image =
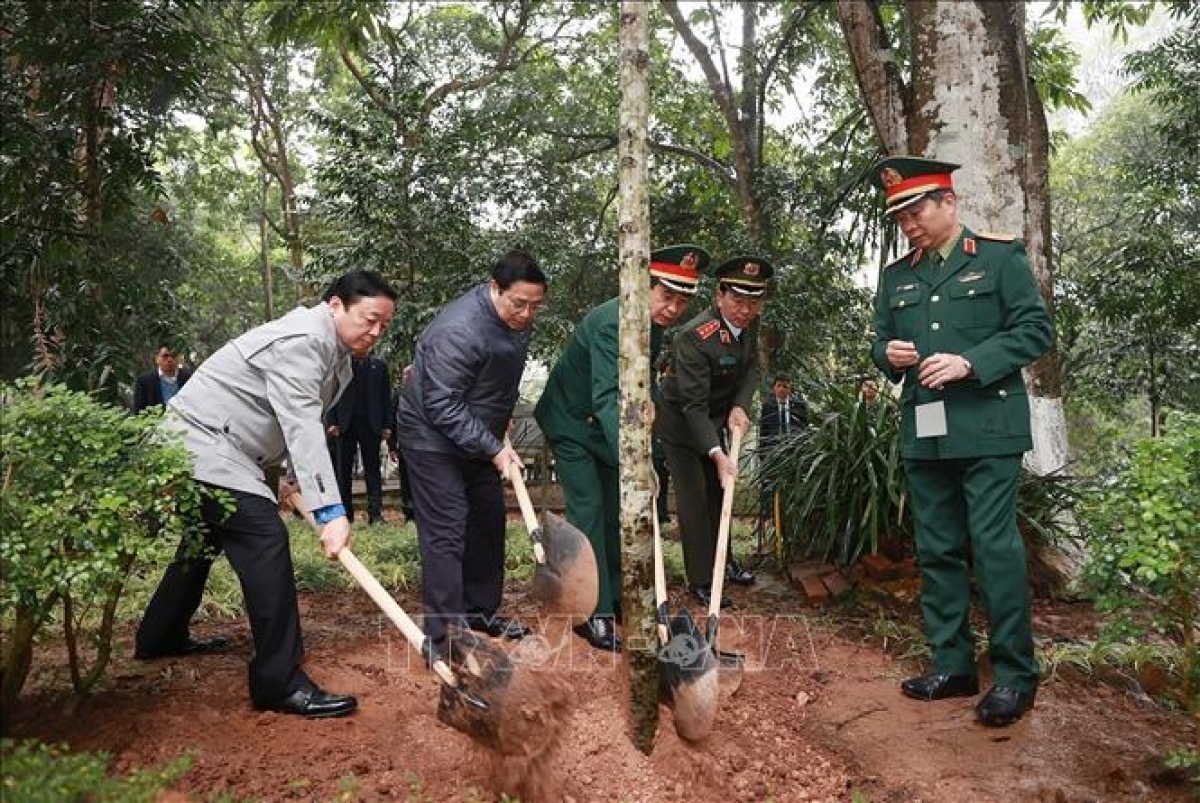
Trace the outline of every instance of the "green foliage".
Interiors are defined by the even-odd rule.
[[[70,753],[66,746],[5,739],[0,744],[0,761],[3,765],[2,798],[13,803],[59,803],[63,801],[87,801],[94,803],[150,803],[188,772],[193,762],[191,755],[184,755],[162,766],[137,769],[123,777],[114,777],[108,772],[112,757],[106,753]]]
[[[0,543],[0,611],[10,638],[6,639],[4,690],[8,702],[23,682],[33,637],[61,607],[76,692],[83,692],[98,679],[108,659],[113,615],[131,567],[173,548],[198,510],[199,492],[191,477],[186,449],[157,435],[157,413],[129,417],[124,411],[59,385],[41,386],[28,379],[0,387],[0,474],[3,478],[0,526],[6,536]],[[96,652],[93,666],[85,673],[79,651],[87,643]]]
[[[110,399],[117,398],[112,376],[135,362],[134,344],[161,334],[161,320],[179,320],[168,295],[186,250],[155,205],[157,177],[151,161],[152,146],[168,119],[172,100],[193,91],[199,79],[193,60],[201,48],[179,15],[184,2],[144,3],[134,0],[93,3],[5,1],[1,8],[6,32],[0,98],[5,159],[0,160],[0,192],[6,200],[0,219],[0,284],[3,288],[3,377],[14,378],[33,364],[78,388],[106,388]]]
[[[1118,468],[1110,480],[1083,509],[1093,531],[1084,581],[1096,594],[1099,608],[1117,614],[1113,624],[1135,633],[1143,626],[1135,613],[1149,611],[1153,627],[1184,645],[1186,651],[1194,652],[1196,627],[1200,618],[1200,416],[1181,413],[1171,418],[1165,436],[1138,442],[1129,460]],[[1194,657],[1186,673],[1195,694],[1198,667]],[[1189,704],[1200,705],[1198,698]]]
[[[874,553],[885,539],[912,543],[911,518],[906,514],[907,492],[899,454],[898,411],[890,396],[883,393],[875,403],[867,404],[854,388],[830,385],[805,389],[810,408],[819,410],[806,429],[795,429],[764,453],[760,468],[752,480],[779,489],[784,516],[784,539],[792,555],[813,555],[845,565],[855,562],[863,553]]]

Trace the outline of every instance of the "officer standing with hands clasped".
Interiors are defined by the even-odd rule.
[[[757,353],[758,320],[773,267],[762,257],[740,256],[726,260],[715,269],[718,283],[715,305],[685,324],[673,340],[653,429],[663,443],[674,482],[686,570],[691,595],[704,606],[710,603],[713,566],[722,502],[722,488],[736,480],[737,467],[726,452],[722,433],[736,429],[745,434],[751,423],[748,415],[759,380]],[[747,584],[754,578],[730,559],[725,570],[731,581]]]
[[[622,645],[613,624],[621,592],[619,496],[619,387],[618,374],[620,297],[615,297],[587,312],[549,376],[547,384],[535,410],[535,418],[554,452],[556,469],[564,489],[567,519],[587,535],[595,554],[599,575],[599,591],[596,612],[574,631],[597,649],[619,651]],[[664,329],[674,324],[683,314],[696,291],[700,273],[712,259],[704,249],[691,245],[677,245],[653,251],[650,261],[651,366],[661,348]]]
[[[959,165],[911,157],[891,157],[877,164],[872,181],[886,194],[887,210],[914,249],[882,271],[875,303],[872,361],[894,382],[904,380],[901,398],[902,455],[911,493],[926,635],[932,650],[933,670],[900,684],[904,695],[924,701],[977,695],[979,689],[974,638],[969,621],[968,542],[990,630],[989,652],[995,684],[976,706],[976,716],[985,726],[1011,725],[1032,707],[1038,687],[1024,546],[1016,522],[1016,492],[1023,453],[1032,447],[1028,402],[1021,370],[1053,346],[1053,328],[1027,261],[1023,243],[1013,237],[972,233],[960,224],[951,174]]]

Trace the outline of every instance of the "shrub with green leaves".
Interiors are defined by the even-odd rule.
[[[24,803],[58,803],[62,801],[92,801],[96,803],[149,803],[159,798],[161,792],[184,776],[192,764],[191,756],[182,756],[163,766],[138,769],[123,777],[111,777],[108,772],[111,757],[104,753],[71,753],[63,746],[42,744],[32,741],[16,742],[5,738],[0,745],[0,755],[3,765],[2,798],[7,801],[20,801]]]
[[[159,433],[157,411],[136,416],[60,385],[44,386],[32,378],[0,386],[0,523],[5,537],[0,542],[0,608],[5,633],[2,672],[2,703],[7,707],[16,699],[29,672],[35,636],[50,622],[62,623],[72,686],[77,694],[84,694],[102,677],[111,653],[112,630],[117,606],[131,568],[140,561],[164,557],[198,517],[199,488],[190,477],[190,460],[183,446]]]
[[[1197,659],[1196,633],[1200,623],[1200,416],[1180,412],[1171,418],[1164,437],[1144,439],[1135,445],[1130,456],[1083,507],[1093,533],[1083,580],[1096,594],[1097,605],[1103,611],[1115,613],[1110,632],[1119,628],[1123,637],[1144,633],[1147,626],[1182,646],[1184,655],[1184,694],[1193,712],[1200,717],[1200,666]]]
[[[885,537],[910,543],[912,539],[912,525],[906,509],[907,489],[899,453],[898,413],[894,401],[884,393],[872,404],[860,399],[856,388],[830,385],[816,389],[808,401],[818,412],[812,415],[809,428],[796,428],[762,453],[762,461],[753,481],[778,489],[786,525],[782,528],[789,553],[815,556],[845,564],[854,563],[862,554],[876,552]]]

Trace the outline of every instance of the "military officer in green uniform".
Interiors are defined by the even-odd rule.
[[[744,434],[750,427],[748,412],[760,379],[757,358],[758,320],[773,267],[766,259],[754,256],[739,256],[724,261],[715,271],[718,283],[715,305],[684,325],[673,340],[656,410],[655,433],[662,441],[675,490],[688,584],[693,597],[703,605],[709,605],[723,487],[736,479],[737,468],[726,452],[721,434],[738,428]],[[734,565],[726,570],[737,573],[737,582],[751,582],[754,576]]]
[[[621,592],[619,521],[619,447],[618,410],[619,296],[597,306],[584,317],[552,371],[535,410],[535,418],[554,452],[557,472],[564,489],[567,519],[587,535],[594,551],[599,572],[599,591],[596,612],[575,631],[597,649],[617,651],[622,647],[614,626],[614,616]],[[710,264],[711,256],[699,246],[684,244],[653,251],[650,264],[651,365],[655,363],[665,329],[677,323],[698,287],[700,273]]]
[[[975,638],[969,623],[968,551],[974,566],[990,630],[989,652],[995,684],[976,706],[976,717],[987,726],[1004,726],[1016,721],[1033,705],[1038,685],[1024,547],[1016,522],[1016,492],[1023,453],[1032,447],[1028,401],[1020,370],[1051,348],[1055,335],[1021,242],[1012,237],[974,233],[960,225],[951,174],[959,165],[909,157],[883,159],[874,169],[873,182],[886,193],[887,209],[914,249],[882,271],[875,302],[872,360],[893,381],[904,381],[901,402],[902,455],[910,488],[922,585],[922,609],[934,665],[928,674],[902,682],[903,694],[924,701],[977,695],[979,686],[975,658]]]

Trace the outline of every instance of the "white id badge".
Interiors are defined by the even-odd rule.
[[[944,401],[936,401],[915,406],[916,422],[916,438],[940,437],[948,434]]]

